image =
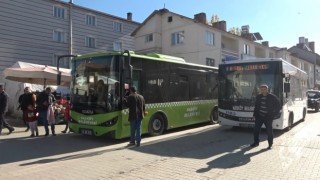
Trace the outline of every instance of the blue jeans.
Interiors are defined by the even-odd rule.
[[[46,134],[49,134],[49,127],[48,127],[49,125],[47,117],[48,113],[48,110],[42,110],[44,111],[39,111],[38,119],[38,123],[39,122],[43,123],[45,130]],[[53,123],[51,126],[51,130],[52,134],[55,134],[55,126]]]
[[[132,120],[130,122],[130,142],[132,143],[137,142],[135,143],[140,144],[141,138],[141,129],[142,119],[137,119],[139,118]]]
[[[38,118],[38,122],[42,123],[44,126],[46,134],[49,134],[49,130],[48,125],[47,115],[48,111],[46,110],[41,110],[43,111],[39,111]]]

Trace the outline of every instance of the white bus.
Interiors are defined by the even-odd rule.
[[[221,125],[248,127],[253,127],[254,125],[253,115],[255,98],[258,93],[258,89],[261,84],[267,84],[269,88],[269,92],[274,94],[280,99],[281,109],[281,116],[274,120],[273,125],[273,129],[290,129],[294,123],[305,119],[307,108],[307,98],[306,94],[307,88],[307,74],[305,72],[282,59],[273,59],[270,58],[266,59],[238,60],[219,65],[219,79],[218,112],[218,119]]]

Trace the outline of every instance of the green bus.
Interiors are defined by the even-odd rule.
[[[182,58],[159,54],[136,54],[132,51],[127,50],[123,52],[115,52],[93,53],[75,57],[71,62],[71,75],[72,77],[70,91],[71,114],[70,127],[71,131],[87,135],[100,136],[106,136],[117,139],[125,138],[130,136],[130,125],[128,119],[128,109],[122,102],[126,95],[126,89],[130,86],[136,86],[139,94],[144,96],[146,103],[146,110],[148,113],[143,120],[142,129],[142,134],[158,135],[162,134],[165,130],[194,124],[204,122],[216,123],[218,117],[217,112],[217,103],[218,91],[217,84],[218,69],[214,67],[188,63]]]

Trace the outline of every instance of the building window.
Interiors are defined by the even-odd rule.
[[[121,51],[122,49],[122,43],[120,42],[114,42],[113,45],[113,50],[116,51]]]
[[[66,58],[61,58],[59,63],[59,67],[66,68],[70,68],[70,58],[68,57],[64,57]],[[57,67],[57,62],[58,58],[60,55],[53,54],[53,58],[52,65],[55,67]]]
[[[274,54],[273,53],[269,53],[269,58],[274,58]]]
[[[206,65],[209,66],[215,66],[215,60],[211,58],[206,58]]]
[[[88,14],[86,16],[86,24],[92,26],[96,26],[96,16]]]
[[[152,42],[153,40],[153,34],[148,34],[147,36],[146,34],[145,41],[146,42]]]
[[[210,45],[214,45],[214,33],[210,32],[207,31],[206,34],[206,44]]]
[[[116,22],[114,22],[113,25],[114,31],[118,32],[122,32],[122,23]]]
[[[176,32],[171,34],[171,45],[183,44],[184,40],[184,31],[179,31],[181,32]]]
[[[95,38],[90,36],[86,36],[85,41],[86,48],[87,47],[89,47],[94,48],[96,45]]]
[[[53,16],[58,18],[65,19],[65,9],[63,7],[55,6],[53,8]]]
[[[173,19],[172,16],[169,16],[168,18],[168,22],[172,22]]]
[[[66,33],[61,30],[57,29],[59,30],[54,30],[53,33],[53,39],[54,41],[63,43],[66,42]]]
[[[244,54],[250,55],[250,46],[248,44],[244,44]]]

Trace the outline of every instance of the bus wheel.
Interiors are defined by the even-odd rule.
[[[293,115],[294,114],[290,113],[288,121],[288,125],[287,129],[288,131],[292,129],[293,123]]]
[[[304,107],[303,112],[302,122],[303,121],[305,121],[306,113],[306,109]]]
[[[216,106],[211,112],[210,119],[209,123],[212,124],[217,124],[218,122],[218,109]]]
[[[163,117],[159,114],[155,114],[149,122],[149,127],[148,131],[151,136],[161,135],[163,133],[165,126],[165,121]]]

